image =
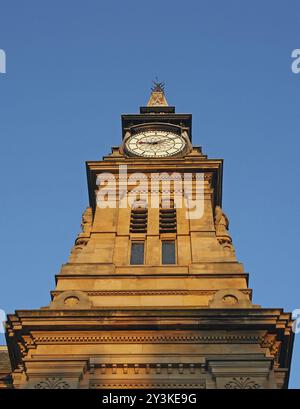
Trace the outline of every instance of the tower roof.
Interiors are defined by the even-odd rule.
[[[151,94],[149,100],[147,104],[148,107],[167,107],[168,103],[165,97],[164,90],[164,82],[160,82],[158,80],[154,81],[153,80],[153,85],[151,89]]]

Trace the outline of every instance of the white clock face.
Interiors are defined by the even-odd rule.
[[[184,139],[179,135],[166,131],[154,130],[149,131],[145,131],[134,135],[129,138],[126,142],[126,148],[129,152],[134,154],[140,156],[155,158],[165,157],[172,156],[180,152],[184,149],[186,143]]]

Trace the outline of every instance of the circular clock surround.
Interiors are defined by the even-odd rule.
[[[135,155],[143,157],[155,158],[159,158],[173,156],[181,152],[185,149],[186,145],[186,141],[182,136],[175,133],[163,130],[145,130],[145,131],[137,133],[129,137],[125,142],[125,147],[128,152]]]

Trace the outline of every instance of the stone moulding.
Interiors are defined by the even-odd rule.
[[[135,335],[120,335],[118,336],[38,336],[34,337],[34,342],[37,344],[70,343],[112,343],[110,342],[119,343],[191,343],[222,343],[220,344],[229,343],[263,343],[263,337],[259,336],[196,336],[178,335],[174,336],[158,335],[141,336]]]
[[[131,382],[125,383],[91,383],[90,386],[91,389],[115,389],[119,388],[130,389],[156,389],[171,388],[178,389],[185,388],[202,389],[206,389],[205,381],[197,383],[175,383],[171,382],[169,383],[151,383],[147,382],[143,383],[144,382],[138,383],[129,383]]]
[[[136,374],[148,374],[153,373],[160,374],[164,373],[171,374],[175,373],[180,375],[190,373],[188,374],[196,375],[199,373],[204,374],[206,371],[206,365],[197,363],[198,364],[192,363],[167,363],[130,363],[129,364],[123,363],[104,363],[90,364],[90,374],[94,375],[96,371],[99,375],[99,373],[103,375],[109,373],[115,375],[117,375],[121,373],[126,374],[129,372]]]
[[[176,289],[172,290],[112,290],[82,291],[89,296],[133,296],[146,295],[144,296],[151,295],[187,295],[191,294],[208,295],[213,295],[219,290],[179,290]],[[251,300],[252,294],[252,290],[248,289],[239,289],[243,294],[248,295]],[[62,291],[52,291],[51,293],[52,297],[56,297],[63,293]]]

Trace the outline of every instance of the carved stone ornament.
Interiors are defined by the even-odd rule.
[[[234,305],[234,304],[238,303],[238,299],[233,295],[225,295],[222,300],[226,304]]]
[[[72,249],[71,252],[72,255],[75,255],[81,252],[88,242],[89,241],[92,227],[92,225],[93,217],[92,210],[89,206],[82,215],[82,221],[81,226],[82,232],[78,234],[78,235],[75,241],[75,244]]]
[[[80,301],[78,297],[72,296],[70,296],[64,299],[64,304],[67,305],[72,306],[77,305]]]
[[[232,240],[228,230],[229,226],[229,220],[228,218],[220,206],[216,206],[215,209],[215,214],[214,219],[216,232],[216,236],[219,242],[225,250],[233,251]]]
[[[246,294],[239,290],[234,288],[227,288],[229,289],[224,289],[217,291],[209,302],[210,308],[256,308],[261,306],[253,305],[248,294]]]
[[[92,210],[89,206],[82,215],[82,222],[81,224],[82,232],[89,235],[91,231],[92,223]]]
[[[70,389],[70,385],[65,381],[64,382],[63,378],[55,377],[49,377],[44,380],[37,383],[34,387],[36,389]]]
[[[51,309],[87,309],[91,308],[92,304],[87,294],[81,291],[77,290],[69,290],[71,291],[67,291],[63,292],[54,298],[49,307]]]
[[[261,347],[265,348],[269,348],[270,355],[271,354],[274,358],[274,365],[277,369],[280,365],[279,364],[279,360],[280,350],[282,342],[277,340],[277,335],[275,334],[266,334],[263,338],[261,343]]]
[[[228,382],[224,385],[225,389],[259,389],[263,387],[254,380],[248,377],[234,377],[233,379]]]
[[[207,171],[204,175],[204,180],[208,182],[210,187],[212,184],[213,177],[213,173],[207,173]]]

